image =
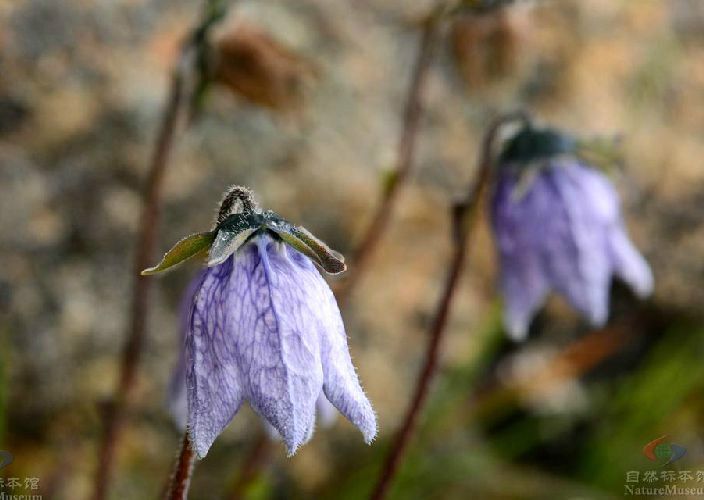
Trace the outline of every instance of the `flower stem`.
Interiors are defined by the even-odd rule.
[[[425,20],[405,105],[399,142],[395,170],[390,174],[389,181],[384,190],[383,196],[352,258],[353,265],[336,291],[336,298],[340,304],[345,302],[358,281],[368,268],[368,264],[389,223],[401,189],[407,180],[413,164],[419,128],[423,113],[423,104],[429,70],[433,58],[439,35],[441,22],[445,11],[444,1]]]
[[[423,100],[425,92],[427,77],[433,56],[445,7],[444,2],[425,21],[405,105],[400,138],[398,146],[396,166],[387,189],[385,190],[381,201],[352,259],[354,266],[348,270],[343,280],[334,292],[340,307],[344,304],[366,270],[371,257],[388,225],[400,190],[407,179],[412,167],[420,122],[423,114]],[[260,444],[268,438],[262,433],[257,439],[251,449],[245,464],[249,473],[241,475],[232,490],[230,498],[234,500],[242,497],[242,493],[258,472],[268,461],[269,443]]]
[[[164,496],[164,500],[186,500],[187,498],[191,478],[195,462],[195,455],[190,445],[188,434],[186,431],[183,438],[181,447],[169,485],[168,490]]]
[[[95,481],[93,499],[101,500],[106,497],[113,466],[115,450],[125,420],[125,410],[134,388],[146,327],[146,315],[148,307],[150,285],[152,280],[140,275],[141,271],[150,265],[155,249],[160,212],[161,189],[165,172],[179,127],[182,125],[187,101],[186,82],[192,63],[193,54],[191,48],[185,48],[172,76],[170,91],[163,115],[143,194],[142,210],[133,267],[134,280],[128,338],[122,353],[118,385],[112,402],[105,414],[104,432],[99,452],[98,468]]]
[[[414,394],[401,426],[392,444],[370,498],[377,500],[385,498],[415,429],[437,367],[437,361],[440,345],[460,277],[464,268],[466,254],[470,236],[478,217],[480,201],[489,184],[493,162],[493,146],[501,127],[509,121],[527,118],[521,113],[504,115],[494,122],[485,135],[480,152],[477,173],[466,198],[454,207],[453,216],[453,250],[448,274],[429,331],[424,363],[415,388]]]
[[[172,72],[169,95],[164,110],[143,194],[142,210],[134,260],[133,274],[134,278],[128,338],[122,353],[119,378],[115,394],[105,413],[104,430],[100,447],[93,496],[93,500],[103,500],[107,494],[117,444],[125,419],[125,412],[133,391],[145,333],[151,280],[140,273],[151,264],[155,249],[160,213],[161,190],[165,173],[177,134],[190,121],[192,98],[207,85],[206,72],[206,63],[208,48],[208,35],[212,27],[224,17],[229,6],[228,0],[207,0],[202,17],[182,46],[179,58]]]

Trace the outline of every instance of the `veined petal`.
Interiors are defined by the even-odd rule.
[[[652,272],[648,264],[631,242],[628,237],[623,226],[619,223],[612,228],[609,235],[610,251],[614,267],[614,271],[624,282],[628,284],[639,297],[643,298],[649,296],[652,292],[654,283]]]
[[[325,397],[349,420],[360,429],[367,443],[371,442],[376,435],[376,417],[370,403],[361,387],[350,357],[343,322],[336,302],[331,290],[310,259],[291,247],[284,246],[289,257],[286,262],[294,264],[296,281],[288,287],[296,290],[300,295],[302,307],[306,308],[306,323],[318,333],[320,345],[320,359],[322,363],[323,389]],[[279,260],[271,262],[284,262]]]
[[[365,442],[369,443],[375,438],[377,431],[376,415],[361,386],[349,353],[346,334],[337,303],[330,289],[316,270],[312,267],[310,283],[315,285],[320,306],[318,314],[321,331],[322,364],[324,377],[323,391],[328,400],[352,423],[362,432]]]
[[[516,341],[525,339],[531,320],[535,313],[544,303],[549,287],[541,265],[540,255],[536,251],[530,231],[535,230],[535,224],[528,224],[524,219],[524,205],[514,196],[516,183],[512,176],[506,175],[499,178],[492,200],[492,223],[497,250],[499,254],[501,273],[500,283],[504,302],[504,324],[510,336]]]
[[[233,271],[232,258],[221,264],[207,270],[195,299],[190,318],[190,328],[186,343],[186,373],[188,404],[188,423],[190,439],[199,458],[203,458],[215,439],[238,411],[244,396],[239,365],[229,337],[233,329],[233,317],[229,311],[231,281],[237,281]]]
[[[181,430],[185,430],[187,426],[188,414],[188,407],[186,385],[186,342],[190,325],[190,318],[196,295],[200,288],[206,273],[202,270],[192,279],[182,297],[179,306],[179,329],[178,358],[170,379],[167,394],[167,407],[176,426]]]
[[[553,287],[560,293],[595,326],[602,326],[607,321],[611,271],[611,263],[607,250],[607,229],[603,215],[608,210],[606,198],[602,197],[596,207],[594,195],[584,190],[585,168],[575,164],[553,166],[539,178],[545,197],[550,199],[550,213],[543,213],[546,227],[545,231],[544,252]]]
[[[269,235],[262,234],[246,245],[234,256],[233,284],[228,294],[231,301],[228,313],[233,319],[232,337],[238,353],[248,399],[253,408],[281,434],[291,455],[312,436],[315,418],[315,403],[322,386],[322,376],[319,336],[314,324],[314,309],[318,305],[311,300],[298,272],[299,267],[290,257],[283,243],[274,241]]]
[[[180,347],[177,362],[172,372],[167,392],[167,405],[168,411],[174,423],[179,430],[183,432],[187,428],[188,416],[188,407],[186,385],[186,366],[184,348]]]
[[[333,425],[338,415],[337,409],[330,403],[321,390],[321,392],[316,402],[316,421],[318,421],[322,427],[329,427]],[[275,428],[264,419],[263,424],[266,432],[270,439],[277,441],[281,441],[281,436]]]

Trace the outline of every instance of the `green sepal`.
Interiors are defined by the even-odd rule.
[[[622,169],[625,163],[625,159],[620,137],[617,136],[613,137],[599,137],[587,139],[579,139],[576,143],[576,153],[577,157],[589,165],[599,168],[607,172]]]
[[[338,274],[346,270],[344,258],[340,253],[333,250],[303,227],[293,225],[272,211],[260,212],[232,213],[211,232],[192,235],[180,241],[168,252],[157,266],[144,270],[143,275],[154,274],[170,268],[198,254],[208,253],[207,265],[211,267],[220,264],[237,251],[259,231],[270,231],[291,247],[305,255],[329,274]]]
[[[220,230],[209,252],[207,266],[211,267],[222,263],[231,255],[239,250],[239,249],[259,228],[247,228],[237,232],[234,231]]]
[[[155,274],[169,270],[185,261],[197,256],[204,254],[211,246],[215,238],[216,232],[209,232],[199,233],[188,236],[178,242],[167,252],[159,263],[156,266],[142,270],[141,275],[145,276]]]
[[[301,228],[296,228],[299,235],[297,235],[292,232],[276,231],[283,241],[295,249],[307,256],[329,274],[338,274],[346,271],[346,266],[343,256],[328,247],[314,237],[313,240],[319,244],[316,244],[306,236],[305,240],[299,237]]]
[[[344,272],[346,269],[344,258],[340,253],[333,250],[306,229],[300,226],[296,226],[286,221],[272,211],[269,211],[264,214],[266,221],[266,228],[278,235],[284,242],[305,255],[322,268],[326,272],[330,274],[338,274]]]
[[[208,266],[211,267],[219,264],[225,261],[228,257],[234,253],[257,231],[265,227],[266,221],[262,212],[248,212],[250,211],[228,215],[215,229],[216,236],[210,250],[208,258]]]
[[[557,156],[574,154],[576,149],[576,142],[574,138],[556,129],[546,128],[537,128],[528,124],[505,143],[499,159],[499,164],[512,163],[529,164],[538,160],[542,160]]]

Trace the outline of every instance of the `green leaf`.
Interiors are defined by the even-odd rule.
[[[211,246],[215,238],[215,232],[205,232],[191,235],[184,238],[177,243],[167,252],[159,263],[155,266],[142,271],[140,275],[153,275],[170,269],[196,256],[204,254]]]

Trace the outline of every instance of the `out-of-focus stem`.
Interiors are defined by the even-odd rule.
[[[244,460],[240,474],[237,478],[226,498],[230,500],[240,500],[245,497],[247,488],[257,477],[262,468],[266,465],[269,459],[272,448],[270,439],[265,432],[260,431]]]
[[[187,498],[191,478],[195,462],[195,455],[191,447],[187,431],[183,438],[181,448],[173,471],[168,490],[164,496],[164,500],[186,500]]]
[[[197,91],[202,91],[206,83],[205,74],[207,69],[208,35],[211,28],[225,16],[230,3],[226,0],[205,0],[204,14],[182,46],[179,58],[172,73],[169,94],[164,110],[142,198],[142,210],[134,260],[133,275],[134,279],[128,337],[121,358],[119,379],[115,395],[105,413],[104,431],[99,452],[93,499],[102,500],[107,496],[117,443],[124,423],[126,408],[133,392],[146,329],[146,321],[151,284],[149,278],[140,274],[151,264],[155,250],[160,212],[161,190],[165,173],[177,134],[188,122],[192,99]]]
[[[169,95],[164,111],[143,194],[143,203],[133,267],[134,279],[128,337],[121,358],[119,378],[115,395],[105,414],[104,432],[99,452],[98,465],[93,496],[94,500],[101,500],[106,497],[112,472],[116,447],[124,423],[126,407],[133,391],[144,338],[151,280],[139,273],[150,265],[154,255],[160,214],[161,191],[164,175],[178,130],[184,121],[188,100],[187,81],[193,66],[194,50],[189,44],[184,49],[172,75]]]
[[[365,271],[370,259],[388,225],[400,190],[405,182],[412,167],[419,127],[423,112],[423,101],[428,73],[437,41],[440,25],[445,9],[444,3],[425,20],[403,114],[401,134],[398,146],[396,168],[373,217],[352,259],[353,265],[335,290],[335,294],[339,304],[343,305]],[[254,443],[245,461],[247,472],[243,471],[234,486],[229,497],[233,500],[242,498],[243,493],[262,467],[266,464],[270,447],[263,432]]]
[[[367,269],[369,261],[380,241],[391,219],[398,196],[410,173],[413,163],[419,128],[423,112],[423,103],[429,70],[438,40],[441,22],[444,16],[445,4],[443,3],[425,20],[410,84],[406,100],[397,152],[396,166],[384,191],[383,196],[351,260],[353,264],[336,292],[337,299],[341,304],[346,301],[356,284]]]
[[[397,471],[417,424],[420,413],[429,391],[430,385],[436,370],[440,345],[459,280],[465,265],[468,242],[478,217],[480,201],[489,184],[491,169],[493,162],[493,146],[501,127],[509,121],[526,118],[524,114],[507,114],[494,122],[485,135],[480,152],[476,176],[466,198],[454,207],[453,216],[453,250],[448,273],[429,331],[423,366],[416,385],[413,397],[397,434],[393,441],[372,494],[371,499],[378,500],[385,498],[392,481]]]

